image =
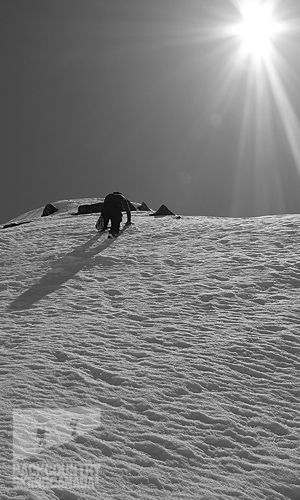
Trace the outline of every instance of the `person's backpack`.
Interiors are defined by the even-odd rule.
[[[124,209],[123,205],[124,203],[124,198],[122,194],[117,192],[115,192],[107,195],[104,201],[103,210],[105,211],[114,213],[120,211],[121,213]]]

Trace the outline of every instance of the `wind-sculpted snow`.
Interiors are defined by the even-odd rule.
[[[300,216],[287,216],[235,219],[192,217],[158,219],[133,213],[133,224],[115,242],[94,231],[96,216],[46,218],[0,232],[2,321],[1,348],[2,410],[0,419],[2,459],[0,478],[2,485],[1,499],[43,499],[48,500],[107,499],[280,500],[300,500],[300,381],[300,315],[299,300],[300,278]],[[61,441],[44,446],[38,457],[51,462],[82,460],[100,465],[100,479],[96,489],[56,487],[40,490],[23,487],[13,488],[12,479],[13,412],[47,408],[66,410],[79,406],[99,414],[90,429]],[[17,449],[25,455],[28,451],[21,436]],[[22,422],[25,434],[30,431],[30,419]]]

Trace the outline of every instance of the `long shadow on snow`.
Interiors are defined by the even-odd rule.
[[[43,298],[52,293],[62,286],[67,281],[75,276],[78,272],[84,268],[90,268],[100,262],[92,258],[110,246],[116,240],[112,239],[106,239],[100,244],[94,247],[93,245],[101,235],[97,234],[88,241],[68,254],[54,262],[51,270],[36,283],[14,300],[7,308],[9,310],[17,310],[28,309]],[[126,229],[123,227],[120,234]]]

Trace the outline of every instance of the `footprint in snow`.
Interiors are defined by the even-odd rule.
[[[105,293],[108,295],[113,296],[111,297],[115,296],[122,295],[122,292],[118,291],[120,290],[114,289],[109,289],[105,290]]]
[[[66,352],[59,350],[58,350],[53,353],[56,358],[56,361],[59,362],[63,362],[67,360],[68,358],[68,354]]]

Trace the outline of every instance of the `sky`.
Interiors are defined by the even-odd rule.
[[[271,36],[268,54],[245,53],[245,39],[232,29],[245,19],[239,0],[1,0],[0,7],[1,107],[1,208],[0,221],[4,222],[27,211],[57,200],[85,197],[103,197],[112,190],[118,190],[133,201],[144,201],[155,210],[164,203],[172,210],[181,214],[243,217],[279,213],[298,213],[300,209],[300,162],[299,31],[300,7],[297,0],[266,0],[279,29]]]

